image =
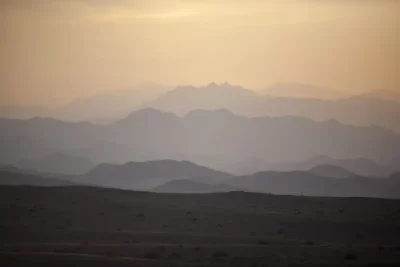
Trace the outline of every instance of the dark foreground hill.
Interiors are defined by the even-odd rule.
[[[362,198],[328,198],[283,196],[238,192],[210,194],[162,194],[87,187],[59,187],[53,188],[14,186],[0,186],[0,262],[5,266],[398,266],[400,262],[400,201]]]

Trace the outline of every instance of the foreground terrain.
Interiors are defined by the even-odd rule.
[[[400,201],[362,198],[326,198],[261,194],[238,192],[207,194],[162,194],[78,186],[56,187],[50,188],[22,186],[0,186],[0,261],[7,266],[289,266],[397,266],[400,262]]]

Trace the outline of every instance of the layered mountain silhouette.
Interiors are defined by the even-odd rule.
[[[318,121],[334,119],[346,124],[361,125],[365,126],[374,125],[385,127],[400,132],[400,123],[398,119],[400,116],[400,103],[387,98],[379,97],[372,97],[366,94],[342,98],[331,99],[312,97],[314,91],[320,92],[331,91],[328,89],[321,89],[313,85],[287,84],[276,85],[276,90],[272,86],[271,91],[284,92],[280,95],[285,95],[285,91],[296,91],[292,88],[301,88],[305,95],[299,95],[295,97],[263,96],[238,86],[234,86],[226,83],[221,85],[211,84],[205,87],[192,87],[194,86],[181,87],[166,93],[155,100],[147,104],[146,106],[173,113],[182,116],[193,110],[202,109],[207,110],[211,110],[223,108],[228,109],[235,114],[240,115],[253,117],[264,116],[296,116],[303,117]],[[332,95],[336,93],[331,92]]]
[[[226,109],[239,114],[254,114],[253,109],[262,105],[263,105],[265,97],[262,97],[258,94],[252,91],[239,86],[232,85],[228,83],[220,84],[220,85],[213,83],[203,87],[185,86],[181,86],[174,89],[159,97],[155,100],[147,104],[146,106],[160,110],[173,113],[181,116],[186,114],[191,111],[199,109],[209,110]]]
[[[399,173],[395,173],[389,177],[371,178],[358,176],[342,177],[326,177],[326,168],[322,176],[306,171],[284,172],[261,172],[247,176],[234,176],[184,161],[162,160],[164,161],[140,162],[131,162],[123,165],[107,164],[102,164],[85,174],[81,175],[58,175],[48,176],[37,174],[30,174],[26,171],[13,168],[9,168],[0,170],[0,184],[9,185],[56,186],[63,186],[80,184],[87,185],[145,191],[153,191],[167,193],[206,193],[236,191],[242,191],[266,193],[297,195],[351,197],[349,196],[391,198],[400,198],[400,178]]]
[[[148,83],[126,90],[111,91],[97,94],[93,96],[77,99],[67,104],[53,108],[37,106],[20,107],[16,106],[4,106],[0,107],[0,117],[16,119],[28,119],[34,117],[50,117],[61,120],[70,121],[87,121],[95,123],[104,124],[120,119],[136,109],[140,109],[144,104],[155,99],[170,90],[169,87],[151,83]]]
[[[338,159],[349,159],[363,158],[381,163],[390,163],[399,156],[400,146],[400,136],[392,131],[374,126],[356,126],[346,125],[333,120],[319,122],[297,117],[280,117],[274,118],[266,117],[250,118],[237,116],[226,110],[208,111],[201,110],[193,111],[183,117],[151,109],[144,109],[133,113],[124,119],[112,124],[101,126],[88,123],[69,123],[52,119],[38,118],[27,120],[14,120],[6,119],[0,120],[0,126],[3,130],[0,134],[0,162],[13,163],[26,158],[41,158],[55,152],[61,152],[76,157],[82,156],[95,163],[108,162],[121,163],[131,161],[143,161],[163,159],[188,160],[195,158],[211,158],[214,165],[218,165],[218,161],[234,163],[256,158],[266,162],[300,162],[319,155],[324,155]],[[353,169],[342,166],[353,173]]]
[[[350,96],[338,91],[313,85],[290,83],[283,83],[277,84],[257,93],[239,86],[227,83],[219,84],[212,83],[206,86],[197,87],[191,86],[180,86],[172,90],[167,87],[150,84],[139,87],[134,90],[129,90],[106,93],[74,101],[67,105],[51,109],[39,107],[0,107],[0,117],[7,117],[17,119],[26,119],[35,116],[46,116],[68,121],[88,121],[100,124],[105,124],[114,122],[126,116],[133,111],[148,107],[153,108],[183,116],[193,110],[202,109],[206,110],[227,109],[238,115],[253,117],[268,116],[276,117],[283,116],[298,116],[320,121],[335,119],[343,123],[364,126],[375,125],[385,127],[400,132],[400,100],[398,92],[387,90],[375,90],[358,95]]]
[[[214,183],[218,183],[230,178],[231,175],[218,171],[217,171],[185,161],[161,160],[162,161],[138,162],[130,162],[122,165],[114,164],[100,164],[86,174],[72,178],[69,178],[82,183],[127,189],[142,190],[149,190],[166,182],[179,179],[204,180],[204,176]]]

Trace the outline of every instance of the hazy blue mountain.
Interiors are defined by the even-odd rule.
[[[60,174],[65,174],[69,175],[86,173],[95,166],[90,160],[82,157],[75,157],[61,153],[53,153],[41,158],[35,159],[28,159],[22,160],[14,164],[18,167],[25,169],[32,169],[41,172]]]

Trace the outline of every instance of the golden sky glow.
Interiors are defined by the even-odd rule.
[[[35,105],[58,105],[79,97],[95,94],[102,91],[117,90],[148,82],[173,85],[180,84],[202,84],[227,81],[256,89],[283,81],[315,84],[351,92],[356,92],[380,88],[400,91],[400,1],[344,0],[288,0],[272,1],[250,0],[70,0],[2,0],[0,4],[0,104]]]

